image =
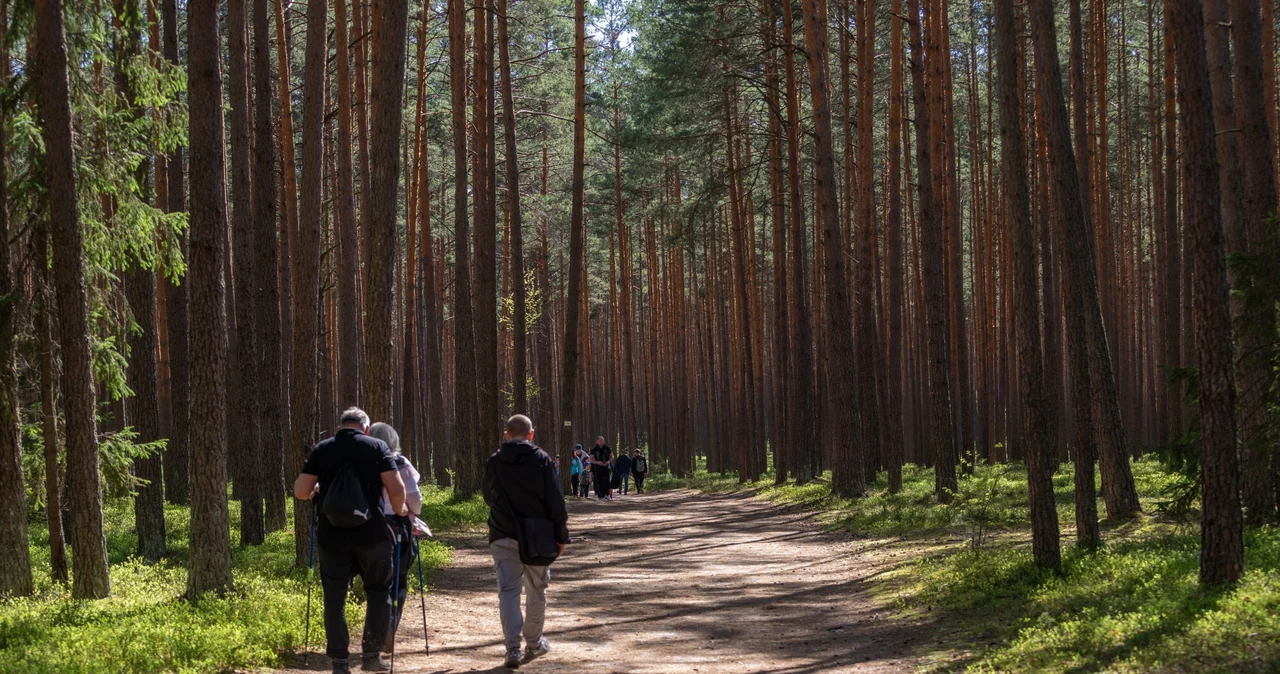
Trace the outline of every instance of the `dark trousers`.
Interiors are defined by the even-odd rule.
[[[574,496],[578,496],[580,492],[580,480],[581,476],[578,474],[572,474],[571,477],[571,484],[572,492]]]
[[[593,469],[593,480],[594,488],[597,498],[603,499],[608,495],[610,484],[610,470],[606,468],[597,467]]]
[[[407,600],[409,591],[409,575],[416,558],[414,553],[413,542],[408,535],[404,535],[401,542],[396,594],[393,607],[393,620],[389,626],[388,633],[382,651],[391,652],[391,647],[395,637],[395,630],[399,625],[404,606]],[[368,625],[366,625],[366,638],[371,636],[368,632]]]
[[[643,493],[643,487],[645,478],[645,474],[635,473],[633,475],[635,482],[636,488],[638,493]]]
[[[320,568],[324,599],[324,620],[327,642],[326,654],[335,661],[345,662],[349,656],[349,636],[345,610],[346,598],[350,581],[357,573],[361,576],[367,599],[367,611],[362,643],[362,654],[371,656],[377,654],[387,638],[392,612],[391,589],[394,574],[393,569],[394,544],[390,537],[369,545],[326,548],[319,549]]]

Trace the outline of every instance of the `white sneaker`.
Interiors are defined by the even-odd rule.
[[[545,637],[541,637],[536,643],[529,644],[526,649],[525,655],[530,658],[535,658],[547,654],[551,648],[549,642]]]

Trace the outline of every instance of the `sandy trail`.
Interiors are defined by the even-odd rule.
[[[821,531],[809,513],[787,510],[745,495],[708,495],[680,490],[619,498],[612,502],[572,500],[569,505],[572,545],[553,567],[546,630],[552,653],[524,665],[519,671],[636,674],[667,672],[734,673],[902,672],[921,664],[912,654],[923,632],[918,623],[890,620],[889,609],[870,593],[876,577],[904,559],[890,558],[884,545]],[[431,651],[424,655],[419,600],[412,596],[397,641],[396,671],[429,673],[504,672],[495,578],[483,531],[447,537],[457,550],[449,567],[438,572],[426,602]],[[311,657],[311,671],[323,671],[323,657]]]

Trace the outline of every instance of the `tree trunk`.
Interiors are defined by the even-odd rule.
[[[1056,570],[1061,564],[1058,523],[1049,463],[1050,450],[1045,418],[1036,280],[1033,229],[1026,172],[1027,165],[1022,130],[1021,104],[1018,84],[1017,45],[1013,0],[996,0],[996,38],[998,47],[1000,130],[1005,194],[1011,234],[1010,252],[1013,262],[1013,281],[1018,354],[1019,385],[1026,422],[1028,487],[1031,507],[1033,553],[1037,566]]]
[[[856,356],[858,383],[856,387],[860,392],[860,415],[862,444],[860,464],[865,467],[866,475],[863,481],[874,480],[876,469],[881,459],[882,413],[879,399],[880,333],[877,323],[877,301],[875,285],[878,235],[875,210],[874,123],[873,117],[875,44],[874,18],[876,9],[875,0],[860,0],[858,69],[857,190],[857,202],[855,293],[857,349]]]
[[[1092,238],[1067,119],[1056,48],[1056,34],[1050,0],[1034,0],[1029,8],[1036,61],[1036,82],[1044,103],[1041,112],[1044,120],[1054,211],[1063,223],[1064,257],[1064,291],[1067,296],[1067,314],[1072,385],[1072,404],[1075,415],[1077,466],[1077,491],[1087,490],[1092,484],[1088,441],[1082,436],[1094,429],[1085,420],[1096,421],[1107,409],[1108,419],[1095,431],[1100,445],[1104,437],[1112,437],[1114,447],[1124,455],[1119,457],[1127,473],[1128,457],[1123,452],[1123,442],[1114,442],[1115,433],[1120,433],[1114,383],[1102,324],[1093,254]],[[1082,400],[1084,383],[1076,379],[1090,374],[1091,405]],[[1078,520],[1078,536],[1085,545],[1092,543],[1084,538],[1094,525]],[[1077,493],[1077,503],[1086,507],[1077,510],[1077,518],[1087,516],[1088,504],[1081,504],[1082,495]],[[1115,491],[1121,489],[1113,475],[1103,482]],[[1111,397],[1099,384],[1109,376]],[[1085,417],[1085,406],[1091,407],[1092,417]],[[1100,401],[1109,397],[1111,405],[1099,405]],[[1091,377],[1093,369],[1106,370]],[[1082,334],[1088,343],[1079,343]],[[1136,495],[1131,504],[1136,507]],[[1110,513],[1117,517],[1121,511]]]
[[[958,487],[955,466],[953,410],[951,400],[946,328],[946,310],[941,230],[937,217],[932,182],[932,157],[929,145],[931,109],[925,98],[921,14],[918,0],[909,0],[909,16],[912,81],[919,198],[919,244],[923,250],[922,271],[925,289],[924,305],[926,316],[929,406],[932,420],[931,435],[935,473],[935,495],[944,503],[949,502]]]
[[[575,432],[572,425],[577,421],[577,387],[581,307],[582,303],[582,280],[585,270],[585,216],[584,212],[585,130],[585,60],[586,56],[585,35],[585,0],[575,0],[575,106],[573,139],[572,191],[570,243],[570,259],[568,273],[568,292],[565,309],[560,417],[571,438]],[[570,460],[567,443],[561,432],[561,426],[557,425],[553,450],[567,466]]]
[[[0,563],[0,597],[26,596],[33,591],[33,584],[27,528],[27,505],[22,460],[21,426],[17,371],[15,365],[15,302],[8,301],[15,291],[14,262],[10,255],[18,247],[11,244],[7,173],[5,162],[7,151],[5,125],[8,116],[7,109],[0,112],[0,298],[5,298],[0,303],[0,549],[11,551]],[[0,45],[6,45],[0,57],[0,87],[7,87],[10,69],[7,45],[8,6],[0,2]],[[58,492],[55,488],[50,494],[47,511],[51,525],[50,540],[54,542],[53,521],[59,518]],[[56,443],[53,447],[55,462],[50,465],[56,486]],[[45,258],[36,261],[44,270]],[[54,560],[55,570],[59,559],[55,553]]]
[[[792,394],[790,411],[793,428],[790,441],[797,453],[793,468],[797,485],[814,479],[820,472],[820,448],[818,431],[814,344],[808,285],[806,281],[805,263],[807,258],[802,189],[801,140],[799,100],[796,79],[794,32],[794,11],[789,3],[783,5],[784,69],[785,73],[788,162],[788,198],[791,234],[791,305],[796,311],[790,338],[793,361],[791,365]]]
[[[285,494],[286,482],[284,467],[285,438],[279,420],[285,412],[282,408],[282,389],[284,384],[280,349],[281,327],[277,235],[278,227],[275,141],[273,137],[272,108],[274,93],[270,64],[269,23],[268,0],[253,0],[253,57],[255,94],[254,133],[254,248],[257,284],[255,317],[258,342],[257,361],[262,381],[258,411],[260,440],[259,449],[265,506],[265,531],[283,530],[287,525]]]
[[[1260,33],[1274,31],[1274,25],[1260,25],[1258,0],[1229,0],[1231,29],[1234,43],[1233,75],[1243,173],[1243,217],[1246,250],[1255,268],[1263,271],[1245,279],[1246,287],[1252,287],[1253,298],[1244,302],[1237,358],[1240,371],[1241,479],[1242,495],[1247,521],[1253,525],[1273,520],[1276,510],[1276,487],[1273,467],[1280,464],[1267,446],[1264,428],[1275,420],[1260,400],[1274,384],[1274,373],[1269,365],[1274,357],[1276,330],[1274,304],[1259,297],[1275,297],[1262,290],[1277,288],[1277,245],[1268,230],[1268,218],[1276,212],[1277,199],[1274,167],[1271,155],[1273,137],[1268,122],[1265,94],[1267,86]]]
[[[319,343],[321,235],[323,215],[324,116],[326,108],[325,70],[327,58],[327,0],[311,0],[307,7],[306,47],[304,64],[302,158],[297,245],[291,252],[294,273],[293,296],[293,361],[291,369],[291,388],[293,396],[291,410],[292,442],[286,460],[286,477],[298,474],[310,447],[316,441],[319,367],[318,359]],[[294,500],[295,565],[302,566],[308,558],[313,510],[313,502]]]
[[[372,95],[371,197],[369,226],[365,256],[365,326],[364,400],[366,410],[372,419],[390,419],[392,414],[394,360],[393,317],[397,231],[398,188],[400,175],[400,146],[403,109],[402,103],[405,68],[408,6],[406,0],[380,0],[382,13],[379,23],[381,44]]]
[[[156,321],[156,277],[152,270],[142,268],[135,262],[124,274],[125,295],[138,330],[129,332],[128,384],[134,395],[126,399],[127,423],[135,429],[139,443],[150,443],[160,439]],[[134,460],[134,476],[144,483],[138,487],[134,502],[139,557],[149,561],[157,560],[165,555],[165,525],[161,456],[153,455]],[[135,103],[137,88],[125,65],[141,55],[141,31],[143,19],[138,0],[116,0],[113,9],[120,26],[115,47],[116,85],[125,101],[130,101],[130,117],[135,120],[142,116],[142,111]],[[150,198],[150,162],[144,159],[135,167],[134,176],[144,201]]]
[[[526,355],[527,313],[523,231],[516,132],[516,120],[513,96],[513,81],[510,64],[508,26],[508,0],[497,0],[498,43],[501,77],[506,164],[507,211],[510,219],[510,276],[513,289],[512,342],[513,370],[511,374],[513,410],[525,414],[528,408],[526,374]]]
[[[338,406],[344,408],[357,405],[360,382],[360,314],[361,306],[358,287],[359,275],[359,234],[355,215],[354,192],[352,114],[353,110],[350,54],[352,42],[348,35],[347,0],[335,0],[335,23],[337,90],[337,141],[335,149],[337,166],[335,215],[338,234],[337,268],[338,372]]]
[[[163,457],[165,499],[172,504],[186,504],[189,499],[189,468],[188,451],[190,408],[190,362],[188,318],[188,284],[165,279],[165,293],[168,335],[169,375],[171,395],[171,425],[169,442]],[[185,212],[183,148],[179,147],[167,159],[167,203],[162,205],[167,213]],[[175,0],[162,0],[163,10],[164,56],[174,67],[178,65],[177,9]],[[186,260],[188,235],[184,232],[179,241],[179,247]]]
[[[62,0],[40,0],[35,7],[36,57],[39,63],[38,78],[41,129],[46,151],[45,170],[50,199],[49,216],[52,234],[53,270],[59,310],[59,332],[63,361],[63,395],[66,407],[68,486],[73,517],[71,531],[74,574],[72,592],[75,598],[100,598],[110,595],[110,587],[105,534],[103,524],[98,449],[94,415],[95,401],[84,270],[82,229],[77,208],[76,162],[74,152]]]
[[[428,197],[431,183],[428,160],[430,145],[424,141],[423,158],[424,165],[419,187],[421,204],[418,210],[422,217],[421,250],[422,279],[423,332],[423,370],[425,375],[423,389],[427,408],[429,431],[424,439],[428,444],[436,486],[447,487],[451,483],[446,469],[452,469],[451,457],[453,449],[446,441],[446,424],[443,397],[444,374],[442,357],[440,304],[438,298],[434,241]],[[425,476],[426,465],[419,468]]]
[[[792,419],[789,372],[791,356],[789,344],[789,316],[786,233],[787,229],[782,156],[783,133],[780,121],[784,116],[780,100],[777,55],[777,7],[774,0],[763,0],[762,8],[768,130],[769,178],[771,203],[770,216],[772,244],[774,314],[771,353],[773,388],[773,423],[771,445],[776,484],[785,484],[789,472],[794,471],[794,447],[790,441]]]
[[[241,506],[241,545],[259,545],[264,539],[261,462],[258,424],[249,420],[260,414],[259,393],[259,374],[253,364],[257,362],[255,319],[255,278],[253,181],[250,130],[251,104],[249,90],[248,55],[248,22],[246,0],[228,0],[227,25],[228,29],[231,123],[231,179],[234,281],[233,285],[236,329],[234,381],[226,382],[235,386],[233,422],[227,427],[231,429],[230,448],[236,490]]]
[[[52,324],[54,298],[48,263],[48,246],[49,232],[44,227],[33,234],[36,238],[35,252],[39,281],[38,325],[40,348],[41,405],[45,466],[46,509],[51,555],[51,577],[55,582],[66,583],[69,578],[63,514],[64,508],[63,472],[59,465],[57,386],[58,370],[55,357]]]
[[[192,373],[191,380],[193,416],[190,429],[192,493],[190,553],[186,594],[193,599],[208,591],[225,592],[232,586],[229,513],[227,500],[226,449],[225,362],[228,349],[223,250],[219,240],[227,225],[219,18],[217,0],[195,0],[188,5],[189,83],[191,100],[205,102],[192,107],[190,115],[191,192],[203,197],[193,200],[190,218],[190,260],[189,264]]]
[[[482,477],[475,433],[477,426],[476,356],[474,348],[474,333],[471,285],[470,224],[467,213],[468,187],[467,171],[466,68],[466,7],[461,0],[450,0],[449,18],[450,70],[451,77],[452,125],[454,141],[454,213],[455,267],[454,292],[455,424],[455,441],[452,445],[457,448],[455,492],[462,496],[468,496],[479,490]]]
[[[904,331],[903,277],[904,273],[902,222],[901,168],[903,116],[903,33],[901,0],[892,0],[891,77],[888,140],[888,214],[887,231],[888,301],[886,309],[888,314],[888,349],[887,380],[888,394],[885,413],[888,417],[886,431],[885,463],[888,473],[888,488],[890,493],[896,493],[902,488],[902,468],[904,460],[903,389],[905,374],[902,361],[904,344],[907,340]]]
[[[1177,96],[1184,123],[1183,152],[1189,189],[1184,207],[1193,245],[1195,341],[1199,373],[1201,454],[1202,460],[1201,585],[1211,586],[1236,582],[1244,570],[1244,549],[1235,420],[1235,396],[1231,326],[1220,196],[1215,130],[1202,14],[1199,0],[1172,0],[1169,39],[1174,40],[1177,71]]]
[[[473,154],[473,183],[474,253],[473,268],[474,278],[473,313],[478,415],[474,447],[475,460],[482,462],[500,441],[499,387],[497,333],[497,314],[495,197],[493,131],[492,27],[489,15],[491,8],[487,0],[480,0],[477,4],[473,42],[475,53],[473,84],[475,90],[472,126],[474,130],[476,143]]]

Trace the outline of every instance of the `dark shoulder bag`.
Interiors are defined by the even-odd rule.
[[[499,460],[495,470],[496,492],[511,517],[516,524],[519,555],[523,564],[533,566],[548,566],[559,557],[559,546],[555,536],[555,525],[550,519],[535,517],[518,517],[511,506],[502,478],[502,465]]]

